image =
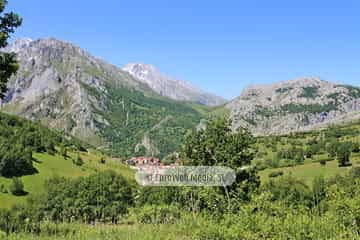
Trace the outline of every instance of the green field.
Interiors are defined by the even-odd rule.
[[[269,181],[269,173],[277,171],[282,171],[286,175],[291,175],[298,178],[304,179],[309,185],[316,176],[322,176],[326,178],[337,175],[338,174],[342,174],[347,173],[352,166],[346,167],[339,167],[337,160],[327,161],[326,165],[322,166],[317,162],[306,162],[305,164],[291,167],[287,167],[274,169],[267,169],[259,172],[260,179],[262,183]],[[360,156],[355,156],[352,161],[353,166],[360,165],[357,163],[360,159]]]

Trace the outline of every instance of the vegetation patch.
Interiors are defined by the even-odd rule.
[[[307,104],[309,105],[301,104],[296,104],[292,103],[290,104],[286,104],[281,106],[281,110],[284,112],[291,113],[309,113],[313,114],[325,112],[329,112],[337,109],[337,106],[336,105],[332,103],[324,104],[325,105],[317,104]]]
[[[318,95],[318,91],[319,87],[317,86],[309,86],[307,87],[303,87],[302,90],[303,88],[301,95],[300,93],[299,97],[307,98],[311,98],[313,99],[317,97]]]
[[[290,87],[287,87],[283,88],[279,88],[275,90],[276,93],[280,93],[280,94],[288,92],[292,90],[294,88]]]

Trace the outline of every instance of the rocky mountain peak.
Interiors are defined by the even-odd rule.
[[[160,74],[159,70],[154,67],[153,65],[140,63],[128,63],[130,64],[126,64],[123,68],[123,70],[128,72],[132,75],[135,75],[140,79],[144,80],[153,76],[156,74]]]
[[[323,80],[318,77],[304,77],[301,78],[269,84],[256,85],[248,87],[239,97],[229,102],[226,106],[230,111],[235,128],[242,126],[249,128],[256,134],[281,134],[296,131],[302,131],[325,126],[329,124],[353,119],[360,116],[360,87],[342,85]]]
[[[14,42],[10,43],[7,47],[3,49],[3,51],[8,52],[13,52],[17,53],[18,52],[22,49],[28,47],[33,41],[32,39],[28,38],[19,38],[21,39],[16,39]]]
[[[161,95],[166,96],[175,100],[188,101],[196,102],[201,104],[213,106],[222,104],[226,101],[219,97],[209,93],[207,93],[193,86],[188,82],[172,78],[162,73],[155,67],[153,65],[141,63],[130,63],[125,65],[122,69],[139,80],[147,84],[156,92]]]

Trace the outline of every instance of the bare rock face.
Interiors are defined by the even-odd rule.
[[[187,101],[199,103],[205,105],[214,106],[223,104],[226,101],[222,98],[214,95],[203,91],[195,87],[184,81],[177,80],[170,77],[166,76],[153,66],[148,64],[136,63],[129,63],[122,69],[136,78],[150,86],[153,90],[159,94],[170,98],[176,100]]]
[[[119,86],[142,89],[150,89],[150,88],[132,78],[127,74],[114,66],[92,56],[88,53],[75,45],[51,38],[33,41],[30,39],[20,39],[11,44],[2,51],[16,52],[20,67],[17,74],[9,82],[7,95],[1,104],[2,110],[32,119],[40,120],[45,124],[51,127],[63,130],[84,139],[92,139],[96,135],[98,130],[95,124],[94,120],[108,124],[105,119],[95,113],[94,109],[101,110],[106,110],[104,103],[89,93],[90,89],[100,95],[106,93],[106,84],[111,82]]]
[[[340,123],[360,118],[360,87],[337,84],[325,81],[317,77],[306,77],[285,82],[280,82],[273,84],[252,86],[248,88],[237,98],[228,103],[226,106],[230,111],[230,116],[233,122],[233,128],[244,127],[248,127],[255,135],[282,134],[297,131],[303,131],[325,127],[330,124]]]

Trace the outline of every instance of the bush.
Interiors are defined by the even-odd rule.
[[[41,199],[46,203],[37,202],[41,212],[44,204],[53,211],[48,215],[50,219],[56,221],[68,221],[77,220],[86,223],[90,223],[96,221],[116,223],[128,212],[128,208],[133,204],[133,197],[132,188],[125,178],[111,171],[104,171],[86,177],[82,177],[75,179],[68,179],[56,177],[51,179],[46,182],[45,187],[47,194]]]
[[[102,158],[99,160],[99,163],[104,164],[106,163],[106,161],[104,157],[100,157]]]
[[[14,177],[16,178],[12,178],[12,182],[9,187],[9,190],[13,195],[18,196],[24,195],[27,193],[24,190],[24,186],[21,180],[21,179]]]
[[[284,174],[283,171],[276,171],[269,173],[268,177],[269,175],[270,178],[274,178],[280,176],[282,176]]]
[[[84,163],[84,162],[80,156],[79,154],[76,158],[76,159],[73,160],[73,163],[78,166],[82,166]]]
[[[296,178],[290,175],[288,175],[283,177],[276,180],[271,180],[263,185],[262,188],[263,191],[269,191],[272,195],[272,200],[283,200],[286,205],[290,206],[299,205],[310,206],[312,199],[312,193],[308,185],[302,179]]]
[[[65,158],[67,158],[68,157],[67,152],[67,148],[62,144],[60,147],[59,154],[60,152],[60,156],[61,155]]]
[[[353,178],[360,178],[360,167],[352,167],[349,172],[349,175]]]
[[[325,166],[327,162],[325,161],[327,160],[320,160],[319,162],[321,166]]]
[[[168,224],[173,223],[177,221],[181,218],[181,212],[177,207],[169,205],[146,205],[140,209],[137,213],[137,219],[139,223],[152,224]]]
[[[8,191],[3,183],[2,185],[1,183],[0,188],[0,193],[8,193]]]

